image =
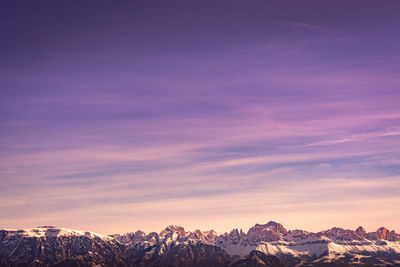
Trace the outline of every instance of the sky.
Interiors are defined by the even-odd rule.
[[[143,230],[147,232],[160,230],[171,224],[181,225],[188,229],[216,230],[222,232],[237,228],[246,230],[255,224],[273,220],[282,223],[286,228],[318,231],[336,226],[352,230],[361,225],[371,232],[382,226],[400,232],[400,25],[400,1],[312,1],[207,1],[103,1],[38,1],[4,0],[0,5],[0,228],[30,228],[42,225],[54,225],[109,234]]]

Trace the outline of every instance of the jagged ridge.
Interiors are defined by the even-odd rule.
[[[315,233],[308,232],[303,230],[287,230],[279,223],[271,221],[265,224],[257,224],[249,229],[246,233],[241,230],[235,229],[228,233],[218,234],[213,230],[207,231],[186,231],[183,227],[170,225],[159,233],[152,232],[147,234],[140,230],[130,233],[106,236],[90,232],[85,232],[48,226],[25,230],[0,230],[0,266],[7,266],[129,266],[284,266],[306,266],[347,265],[352,266],[381,264],[388,265],[400,265],[400,235],[383,227],[374,232],[367,233],[361,226],[354,231],[335,227],[331,229]]]

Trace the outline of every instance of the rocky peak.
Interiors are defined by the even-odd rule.
[[[247,234],[247,240],[251,242],[264,241],[274,241],[278,240],[283,236],[287,234],[287,230],[284,228],[282,224],[271,221],[263,225],[257,224],[251,228],[249,230]]]
[[[183,227],[174,225],[170,225],[165,228],[165,229],[160,232],[160,236],[163,237],[164,237],[169,234],[177,233],[179,237],[180,236],[185,236],[185,231]]]
[[[310,237],[310,235],[314,235],[314,236],[316,235],[303,230],[289,230],[287,234],[284,237],[285,240],[299,240],[306,239]]]
[[[389,230],[384,227],[380,227],[376,232],[379,239],[384,239],[386,240],[388,238],[389,234]]]
[[[284,236],[287,232],[288,231],[284,228],[282,224],[272,221],[271,221],[269,222],[265,225],[265,226],[269,228],[274,230],[275,231],[282,233]]]
[[[207,236],[205,235],[201,231],[197,229],[197,230],[193,231],[195,232],[190,232],[188,236],[189,239],[192,239],[200,241],[206,241],[209,239],[205,237]]]
[[[145,238],[145,240],[151,243],[158,243],[160,239],[160,238],[158,234],[159,233],[154,232],[150,232]]]
[[[395,232],[394,230],[391,231],[384,227],[380,227],[376,232],[375,236],[377,239],[381,239],[391,241],[399,241],[400,239],[400,235]]]
[[[331,239],[346,240],[348,241],[353,240],[359,240],[363,239],[363,238],[356,234],[355,231],[350,230],[336,227],[331,228],[333,229],[326,230],[319,233],[321,235],[327,237]]]
[[[206,231],[203,233],[207,236],[208,240],[215,240],[215,239],[218,235],[216,231],[214,230],[208,230],[210,231]]]
[[[241,227],[239,234],[241,237],[245,237],[246,235],[243,231]]]
[[[229,238],[235,240],[240,240],[241,237],[238,229],[236,228],[237,229],[233,229],[229,234]]]
[[[363,238],[366,237],[366,230],[361,226],[360,226],[355,230],[355,234],[358,235],[358,236]]]
[[[116,234],[117,235],[112,235],[110,236],[118,240],[119,242],[124,243],[128,243],[132,244],[145,241],[147,237],[146,233],[140,230],[135,231],[137,232],[131,233],[127,233],[122,235]]]

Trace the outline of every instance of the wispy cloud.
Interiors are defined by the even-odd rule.
[[[332,145],[344,143],[349,142],[354,142],[361,141],[366,139],[382,137],[396,136],[400,135],[400,131],[394,130],[391,131],[386,131],[372,132],[355,135],[350,136],[341,138],[340,139],[328,140],[320,141],[313,143],[305,145],[308,146],[315,146]]]
[[[320,31],[322,32],[327,30],[327,29],[321,26],[315,24],[311,24],[306,22],[286,22],[285,25],[296,27],[304,28],[304,29]]]

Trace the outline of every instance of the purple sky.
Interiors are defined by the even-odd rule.
[[[400,1],[394,1],[65,1],[7,1],[0,1],[0,227],[19,228],[52,225],[110,233],[136,230],[157,231],[169,224],[179,224],[191,229],[212,227],[220,231],[276,220],[288,227],[315,231],[335,226],[353,229],[362,224],[371,232],[382,226],[400,231]]]

